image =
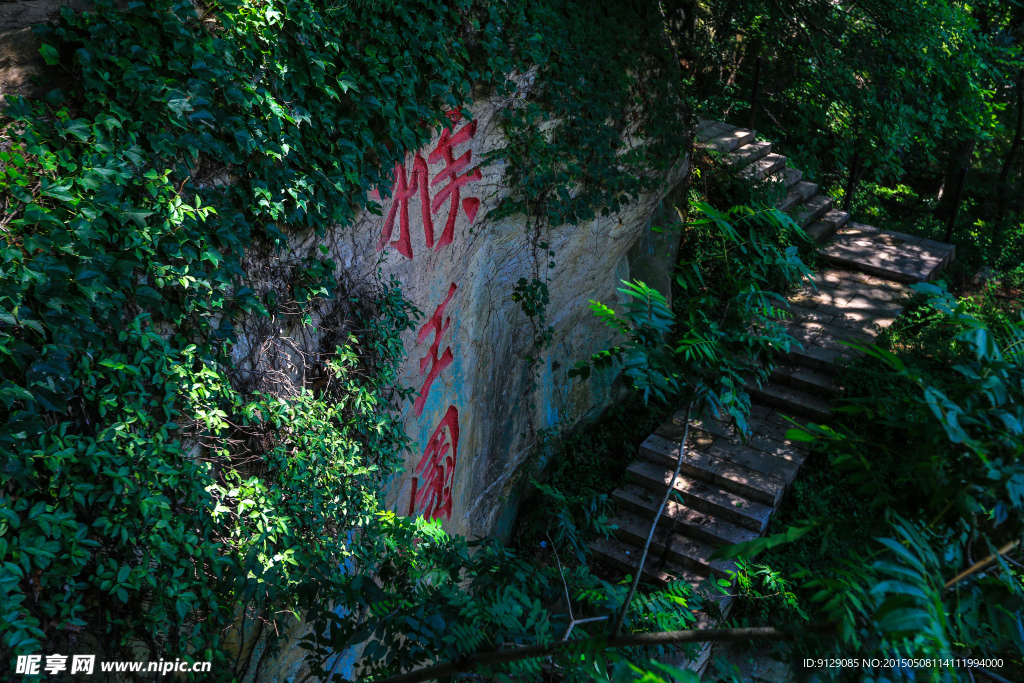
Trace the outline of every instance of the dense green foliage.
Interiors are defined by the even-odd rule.
[[[221,13],[219,23],[203,22],[191,5],[164,2],[115,11],[109,2],[86,15],[65,10],[57,27],[43,31],[43,54],[53,63],[73,64],[74,99],[58,91],[38,103],[17,102],[8,112],[4,183],[7,199],[3,276],[4,512],[3,656],[69,641],[114,658],[128,645],[148,649],[148,656],[227,657],[220,634],[245,609],[300,609],[317,602],[318,591],[337,586],[347,530],[365,524],[376,506],[378,481],[395,467],[405,437],[381,406],[392,402],[399,333],[409,324],[408,307],[393,284],[351,300],[320,253],[288,254],[274,282],[262,282],[246,273],[242,263],[284,239],[283,228],[320,230],[351,217],[363,190],[384,181],[377,158],[427,135],[411,123],[456,102],[448,84],[458,58],[410,65],[408,73],[360,74],[365,62],[324,29],[325,17],[282,7]],[[306,355],[305,380],[289,395],[254,362],[236,362],[273,339],[253,327],[235,331],[244,315],[272,316],[291,329],[305,321],[326,331]],[[435,7],[436,22],[391,23],[409,41],[438,41],[444,10]],[[399,113],[408,126],[382,126],[380,98],[413,103]],[[364,16],[330,18],[369,31]],[[423,73],[436,73],[433,100],[426,94]],[[323,133],[338,128],[359,136],[361,143]],[[339,97],[350,86],[364,91],[359,99]],[[295,35],[295,45],[264,35]]]
[[[848,624],[844,639],[863,647],[875,639],[877,647],[895,647],[924,654],[950,652],[955,646],[980,657],[1024,650],[1019,626],[1024,600],[1018,568],[1001,559],[987,570],[957,583],[950,592],[943,585],[965,567],[1024,535],[1024,412],[1021,345],[1024,334],[1023,320],[999,316],[987,321],[974,316],[968,303],[958,302],[934,286],[921,284],[918,288],[933,297],[928,304],[930,332],[949,343],[928,348],[946,365],[942,372],[927,371],[882,350],[872,352],[886,367],[891,382],[907,385],[908,391],[889,392],[851,405],[851,415],[867,417],[890,437],[883,442],[874,435],[824,429],[818,432],[832,444],[828,449],[833,467],[849,473],[848,481],[880,520],[889,518],[899,537],[876,550],[869,570],[872,581],[864,582],[855,571],[856,586],[871,586],[870,595],[852,588],[846,597],[836,599],[827,607]],[[856,618],[868,616],[880,629],[875,633],[853,630]],[[868,446],[874,454],[870,461],[863,456]],[[905,494],[912,485],[914,496]]]
[[[623,377],[648,400],[692,402],[710,413],[735,422],[745,430],[750,398],[742,388],[748,379],[763,380],[769,376],[775,356],[788,350],[793,341],[778,320],[783,316],[776,307],[783,297],[769,288],[776,285],[795,286],[809,273],[789,239],[807,239],[802,230],[786,215],[773,209],[756,209],[740,206],[723,212],[701,202],[695,208],[698,219],[683,226],[682,257],[677,269],[672,309],[668,307],[665,297],[643,283],[626,283],[621,292],[631,299],[621,316],[600,301],[591,304],[596,315],[621,332],[627,342],[580,362],[570,374],[588,377],[591,363],[604,370],[621,360]]]
[[[134,648],[152,660],[177,656],[216,660],[215,670],[226,679],[262,669],[273,648],[253,660],[251,644],[281,630],[274,615],[289,611],[327,620],[352,586],[345,566],[372,574],[379,568],[374,543],[351,544],[352,531],[373,536],[381,482],[394,472],[407,439],[389,410],[408,393],[394,385],[400,335],[414,315],[395,283],[341,281],[322,238],[366,209],[369,190],[390,187],[393,163],[426,143],[479,88],[501,96],[513,91],[508,76],[536,71],[540,83],[524,106],[506,109],[507,149],[498,152],[515,190],[502,211],[540,213],[550,225],[615,210],[657,181],[648,173],[677,159],[684,134],[677,84],[663,77],[670,68],[653,7],[619,4],[611,11],[585,3],[336,3],[301,0],[127,3],[100,0],[85,13],[63,10],[56,24],[39,27],[43,57],[63,75],[62,86],[37,102],[17,101],[5,112],[3,148],[4,254],[0,281],[3,429],[0,615],[0,655],[75,647],[126,660]],[[225,649],[221,634],[244,614],[257,617],[244,645]],[[622,27],[636,25],[643,49],[621,50]],[[648,143],[625,151],[622,134],[628,125]],[[539,292],[544,283],[537,269],[531,286]],[[316,235],[296,250],[296,236]]]
[[[920,285],[927,296],[911,314],[883,335],[875,349],[843,371],[845,405],[835,426],[811,426],[803,438],[817,438],[816,453],[779,512],[776,529],[787,530],[758,544],[766,548],[783,542],[760,558],[762,577],[783,581],[784,592],[766,582],[748,586],[753,601],[737,618],[756,620],[764,607],[793,620],[833,620],[838,634],[797,644],[792,657],[838,655],[852,651],[878,656],[1003,658],[1005,668],[996,671],[1010,679],[1021,663],[1020,619],[1024,605],[1020,566],[1003,555],[954,582],[959,573],[1001,550],[1005,554],[1021,536],[1022,435],[1021,430],[1021,317],[989,294],[957,301],[936,286]],[[911,671],[877,670],[831,672],[840,680],[909,680]],[[919,667],[915,675],[930,680],[960,680],[950,667]]]
[[[960,167],[968,168],[963,205],[956,220],[953,240],[961,250],[952,275],[962,282],[984,265],[1011,272],[1024,260],[1021,239],[1024,209],[1024,10],[1019,2],[850,2],[846,3],[769,1],[742,4],[724,1],[704,3],[676,2],[693,18],[685,30],[694,54],[689,59],[707,96],[709,114],[748,126],[756,57],[762,58],[755,123],[760,135],[778,143],[793,164],[852,210],[854,220],[942,240],[953,209]]]
[[[490,539],[472,542],[445,534],[438,524],[419,519],[415,526],[386,514],[382,520],[390,533],[380,537],[379,557],[387,557],[374,577],[358,577],[346,604],[356,618],[338,618],[317,626],[330,633],[330,639],[321,639],[320,647],[339,650],[356,643],[365,644],[364,659],[356,671],[361,677],[391,675],[437,661],[457,661],[472,653],[496,651],[503,646],[558,642],[571,632],[575,640],[606,630],[608,613],[621,607],[627,586],[623,583],[611,584],[591,572],[586,565],[562,566],[554,547],[545,543],[546,562],[518,554]],[[669,651],[665,647],[633,648],[621,653],[592,646],[546,658],[498,666],[483,672],[499,681],[543,680],[552,676],[569,681],[609,680],[666,683],[672,673],[681,681],[693,677],[659,663]],[[626,628],[641,631],[689,628],[706,601],[683,582],[676,582],[630,603]]]

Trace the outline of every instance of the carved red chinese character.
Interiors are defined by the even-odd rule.
[[[437,250],[453,241],[454,227],[461,196],[461,188],[469,182],[481,180],[482,175],[478,167],[462,175],[458,175],[472,162],[472,151],[468,150],[456,160],[454,153],[454,148],[469,141],[475,134],[478,125],[475,120],[468,123],[453,134],[450,129],[444,129],[436,147],[427,158],[428,163],[433,164],[443,160],[445,167],[431,180],[431,188],[447,181],[434,196],[431,202],[431,213],[435,214],[443,203],[450,199],[448,218],[443,232],[437,243]],[[480,200],[476,198],[468,198],[460,202],[470,222],[474,220],[480,205]]]
[[[453,134],[451,129],[444,130],[435,148],[425,160],[421,153],[414,154],[412,172],[407,172],[404,163],[396,164],[391,206],[387,215],[376,250],[382,251],[391,239],[396,221],[400,229],[398,239],[389,243],[409,259],[413,258],[409,218],[410,204],[414,198],[419,198],[426,247],[438,251],[453,242],[457,210],[460,205],[472,223],[481,204],[479,198],[461,198],[461,188],[468,183],[482,179],[479,167],[463,173],[472,161],[472,151],[468,150],[456,160],[454,148],[469,141],[475,135],[477,123],[473,120]],[[445,202],[449,201],[448,217],[439,239],[435,239],[435,227],[433,217]],[[428,182],[429,174],[428,163],[433,164],[443,162],[445,167]],[[432,199],[429,193],[438,185],[442,185]],[[448,117],[456,122],[456,111]]]
[[[452,512],[452,488],[456,464],[459,439],[459,416],[456,406],[449,406],[448,410],[430,437],[415,471],[417,476],[413,479],[409,510],[410,516],[421,510],[424,517],[430,519],[439,518],[450,519]]]
[[[457,288],[456,284],[451,283],[446,299],[435,309],[434,315],[418,330],[417,339],[418,343],[424,343],[430,335],[434,333],[434,338],[427,354],[420,361],[420,375],[429,372],[419,395],[414,403],[414,413],[418,418],[422,413],[433,382],[441,372],[453,362],[453,354],[449,346],[438,356],[441,338],[450,325],[450,317],[444,317],[446,307],[451,300]]]
[[[428,176],[427,163],[418,153],[414,158],[412,174],[407,174],[403,163],[395,163],[395,181],[392,191],[393,200],[387,216],[376,251],[381,251],[391,238],[397,214],[400,230],[398,239],[390,243],[403,255],[410,259],[413,258],[410,233],[409,204],[412,198],[419,194],[423,219],[427,235],[428,248],[433,244],[433,229],[431,217],[426,207],[429,200],[427,180]]]

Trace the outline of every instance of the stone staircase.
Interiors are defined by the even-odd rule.
[[[954,246],[854,223],[796,169],[790,168],[785,157],[773,152],[771,143],[755,140],[755,132],[711,121],[700,122],[697,142],[722,155],[722,161],[752,182],[780,183],[787,191],[777,207],[791,215],[820,246],[819,251],[832,266],[812,276],[813,283],[787,295],[786,327],[802,345],[784,356],[766,384],[746,387],[753,403],[746,437],[727,423],[707,416],[691,417],[684,461],[672,495],[659,521],[643,571],[644,579],[659,586],[674,580],[687,581],[718,608],[695,613],[698,628],[707,628],[727,616],[734,602],[733,589],[724,595],[708,586],[709,580],[728,579],[733,562],[709,559],[714,548],[754,539],[766,532],[773,513],[808,455],[807,444],[786,439],[787,430],[810,421],[825,423],[832,419],[831,400],[836,392],[836,362],[861,355],[843,341],[870,342],[901,313],[910,291],[906,284],[930,280],[954,259]],[[620,514],[611,521],[618,526],[614,539],[600,539],[590,544],[595,557],[630,573],[634,572],[655,513],[675,470],[686,415],[680,411],[641,443],[638,460],[627,469],[627,482],[611,494]],[[702,674],[710,659],[710,645],[686,665]]]

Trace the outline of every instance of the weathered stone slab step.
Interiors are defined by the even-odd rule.
[[[877,335],[878,329],[886,327],[893,322],[896,310],[887,311],[851,309],[847,310],[827,305],[809,307],[798,304],[790,304],[785,310],[794,317],[794,323],[811,322],[826,323],[838,328],[861,334],[868,338],[872,339]],[[797,331],[794,336],[801,338],[801,334]],[[794,334],[794,329],[790,328],[790,333]]]
[[[780,170],[779,172],[783,179],[784,184],[788,189],[801,182],[803,174],[800,170],[788,166],[785,168]]]
[[[716,137],[726,134],[737,129],[736,127],[720,122],[712,122],[700,129],[696,136],[697,143],[704,143]]]
[[[825,337],[831,337],[839,342],[852,341],[863,343],[871,342],[874,338],[873,334],[863,333],[847,327],[838,326],[832,323],[824,323],[813,321],[800,320],[795,326],[789,326],[790,330],[799,329],[815,335],[812,341],[816,342]],[[857,304],[859,300],[854,300],[852,304]]]
[[[891,323],[904,309],[900,302],[887,302],[856,298],[843,306],[821,303],[813,308],[818,314],[829,314],[833,316],[833,320],[827,323],[822,323],[800,320],[799,324],[807,328],[819,324],[825,324],[831,326],[833,334],[858,341],[872,341],[877,333],[873,326],[884,327]],[[864,330],[866,324],[873,327]]]
[[[685,505],[755,531],[759,534],[765,529],[774,504],[770,505],[747,498],[700,480],[680,475],[675,482],[674,493]],[[629,481],[657,493],[663,493],[672,476],[673,472],[653,462],[634,462],[627,470],[627,477]]]
[[[813,346],[807,346],[801,349],[793,349],[783,357],[788,362],[797,363],[814,370],[832,374],[836,373],[836,362],[848,356],[840,351]]]
[[[788,190],[785,198],[776,205],[778,209],[785,212],[789,212],[815,195],[818,189],[818,185],[806,181],[798,180]]]
[[[833,202],[832,198],[825,195],[815,195],[791,211],[793,220],[805,229],[812,223],[831,209]]]
[[[836,373],[836,363],[842,359],[850,360],[863,356],[864,352],[850,346],[843,342],[860,341],[847,334],[837,336],[821,329],[815,330],[800,324],[801,331],[812,337],[810,341],[803,342],[803,348],[793,348],[783,357],[786,362],[795,363],[819,372],[830,373]]]
[[[824,398],[832,398],[838,389],[834,379],[831,375],[796,365],[781,364],[772,369],[771,379],[775,382]]]
[[[778,169],[786,164],[787,158],[778,154],[770,153],[750,164],[739,173],[740,178],[750,181],[762,181]]]
[[[703,576],[713,575],[719,578],[728,578],[728,572],[736,570],[736,563],[731,560],[711,560],[710,557],[716,548],[712,545],[694,539],[677,532],[668,520],[663,519],[659,524],[653,536],[650,552],[659,557],[665,557],[682,567],[689,569]],[[652,523],[651,516],[646,517],[630,512],[624,511],[608,521],[618,527],[614,535],[620,541],[640,548],[644,545]]]
[[[899,312],[903,308],[904,297],[901,292],[872,287],[849,281],[836,287],[820,288],[809,285],[792,292],[786,297],[788,303],[836,316],[854,310],[875,312],[879,317],[889,317]]]
[[[827,240],[837,230],[846,225],[849,220],[850,216],[847,212],[835,209],[831,209],[820,218],[809,225],[806,230],[809,236],[817,243],[821,243]]]
[[[771,143],[766,141],[752,141],[738,148],[724,157],[723,162],[727,167],[735,169],[745,167],[770,154],[772,147]],[[713,145],[717,140],[712,142]]]
[[[684,505],[670,498],[662,514],[663,522],[676,532],[699,541],[715,546],[730,545],[756,539],[759,533]],[[627,484],[613,491],[611,498],[621,509],[629,511],[647,519],[652,519],[661,500],[660,496],[649,490],[634,484]]]
[[[792,462],[792,458],[779,458],[773,453],[767,453],[761,450],[749,448],[743,444],[744,435],[718,436],[701,429],[702,422],[694,419],[691,423],[688,441],[688,461],[692,452],[702,452],[732,464],[758,472],[783,482],[789,481],[795,476],[800,464]],[[677,445],[682,437],[684,415],[678,415],[663,423],[651,437],[658,437],[664,441],[651,441],[646,452],[641,444],[640,454],[653,462],[674,468],[678,451]],[[756,434],[759,422],[757,416],[751,414],[751,434]],[[719,425],[733,431],[723,424],[719,421]],[[766,414],[771,410],[764,408]],[[754,406],[760,410],[763,406]],[[772,502],[765,498],[763,502]],[[740,490],[735,492],[744,495]]]
[[[789,460],[798,469],[806,459],[809,453],[807,442],[791,442],[785,438],[785,430],[779,431],[779,425],[761,426],[758,433],[754,434],[744,445],[750,448],[754,448],[778,458]]]
[[[699,119],[697,124],[695,128],[695,134],[699,135],[703,131],[712,126],[719,123],[712,119]]]
[[[782,384],[769,382],[760,386],[753,384],[748,384],[745,388],[752,398],[760,402],[773,407],[785,413],[809,418],[817,422],[830,422],[833,416],[829,401],[819,396]]]
[[[749,429],[747,434],[740,434],[730,423],[706,415],[703,419],[692,418],[688,442],[691,448],[715,454],[719,448],[725,448],[731,445],[740,445],[758,450],[770,456],[791,462],[793,476],[806,457],[808,451],[807,444],[800,442],[791,444],[782,437],[772,433],[778,418],[773,416],[775,411],[770,407],[753,403],[748,423]],[[685,415],[684,411],[678,411],[671,419],[656,430],[655,434],[666,436],[665,428],[673,432],[666,437],[678,442]]]
[[[775,507],[785,490],[785,475],[791,467],[789,463],[755,451],[745,457],[719,447],[715,453],[687,448],[680,471],[682,475],[714,485],[741,496]],[[640,446],[641,457],[662,467],[674,470],[678,458],[679,440],[666,438],[656,433],[648,437]]]
[[[734,463],[746,466],[774,477],[786,485],[794,479],[802,463],[802,459],[782,457],[776,452],[767,452],[761,449],[752,447],[743,442],[724,439],[718,439],[708,450],[709,454]]]
[[[602,559],[611,563],[621,569],[632,574],[637,569],[642,547],[614,539],[607,539],[601,538],[590,543],[590,548]],[[659,567],[661,558],[650,552],[645,563],[643,574],[645,578],[661,586],[673,581],[684,581],[696,590],[705,582],[707,577],[685,568],[673,564],[674,571],[666,571],[666,567]]]
[[[753,142],[755,138],[755,132],[743,129],[733,128],[733,129],[720,133],[709,139],[704,143],[704,147],[709,151],[721,153],[728,153],[739,149]]]
[[[760,421],[758,429],[760,433],[773,440],[785,443],[793,449],[806,452],[809,446],[806,442],[793,441],[787,440],[786,433],[791,429],[805,425],[810,421],[805,418],[784,415],[777,411],[772,411],[767,418]]]
[[[889,280],[906,283],[924,282],[932,279],[955,258],[955,246],[899,233],[893,233],[859,223],[850,223],[836,234],[820,251],[823,256],[834,263],[847,268],[854,269]]]
[[[715,603],[723,615],[727,615],[731,608],[734,598],[731,592],[724,595],[710,585],[707,578],[666,559],[649,553],[644,565],[642,577],[649,582],[662,587],[673,581],[685,581],[694,591],[705,599]],[[641,552],[641,548],[611,539],[597,539],[588,545],[596,557],[616,567],[622,571],[632,574],[636,571]],[[708,627],[702,621],[699,613],[695,608],[694,612],[698,619],[697,628]]]

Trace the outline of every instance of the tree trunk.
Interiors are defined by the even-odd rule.
[[[1001,225],[1005,215],[1007,200],[1007,192],[1011,172],[1016,156],[1024,143],[1024,68],[1018,75],[1016,86],[1017,123],[1013,140],[1009,151],[1005,159],[1000,173],[998,187],[998,203],[996,227],[997,234],[1001,229]]]
[[[939,194],[939,205],[935,208],[934,215],[944,221],[948,219],[950,214],[954,209],[954,200],[950,189],[955,187],[960,168],[964,166],[970,167],[970,160],[977,142],[973,140],[962,140],[955,144],[955,148],[950,154],[946,164],[946,168]]]

